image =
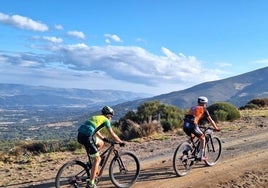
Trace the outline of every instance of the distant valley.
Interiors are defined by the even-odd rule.
[[[181,109],[185,109],[196,103],[196,98],[201,95],[208,96],[210,105],[216,102],[229,102],[238,107],[245,105],[249,101],[255,98],[268,98],[268,67],[260,69],[236,76],[220,80],[203,83],[187,89],[173,92],[157,96],[150,96],[146,94],[113,90],[100,90],[68,89],[61,88],[39,87],[11,84],[0,84],[0,140],[17,139],[54,139],[59,138],[74,137],[78,126],[90,115],[95,113],[99,113],[99,109],[104,105],[110,105],[115,109],[116,114],[114,119],[118,119],[123,116],[130,110],[134,110],[142,103],[148,101],[157,100],[164,103],[176,106]]]
[[[47,139],[64,138],[76,133],[77,126],[81,123],[92,113],[97,113],[103,105],[108,105],[112,106],[116,104],[137,99],[148,97],[148,94],[130,92],[115,90],[97,90],[75,89],[54,88],[39,86],[38,87],[25,85],[11,84],[0,84],[0,140],[19,139]]]

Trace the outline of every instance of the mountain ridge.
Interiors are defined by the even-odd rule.
[[[157,100],[163,103],[173,105],[181,109],[185,109],[195,104],[198,96],[204,96],[208,97],[209,101],[209,105],[218,102],[229,102],[237,107],[241,107],[251,100],[255,98],[264,98],[268,97],[268,67],[264,67],[250,72],[227,78],[215,81],[205,82],[183,90],[170,92],[170,93],[159,95],[144,99],[139,99],[134,101],[130,101],[120,104],[114,106],[115,109],[121,113],[124,113],[132,109],[136,109],[141,103],[148,101]]]
[[[33,105],[62,106],[89,106],[93,113],[94,109],[98,109],[105,105],[110,105],[114,107],[119,117],[128,111],[134,110],[142,103],[148,101],[157,100],[164,103],[176,106],[181,109],[189,108],[192,105],[196,104],[196,98],[201,95],[209,98],[209,104],[216,102],[229,102],[238,107],[244,105],[253,98],[261,98],[268,97],[268,67],[264,67],[250,72],[219,80],[202,83],[186,89],[172,92],[155,96],[150,96],[146,94],[115,90],[97,90],[77,89],[55,88],[43,86],[31,86],[16,84],[0,84],[0,107],[13,105],[14,106],[29,106]]]
[[[44,86],[34,86],[18,84],[8,84],[0,83],[0,106],[35,106],[67,106],[73,105],[90,106],[100,106],[108,104],[112,105],[120,103],[131,100],[147,97],[149,96],[148,94],[117,90],[95,90],[67,88],[56,88]]]

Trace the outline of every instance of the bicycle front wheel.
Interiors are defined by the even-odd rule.
[[[133,152],[123,152],[113,158],[110,165],[109,172],[110,178],[112,182],[116,187],[121,188],[125,188],[129,187],[135,183],[139,175],[140,171],[140,164],[138,159]]]
[[[206,144],[205,151],[205,155],[208,159],[205,161],[206,165],[211,166],[215,165],[219,160],[221,155],[222,147],[221,142],[219,138],[215,136],[214,136],[210,138]]]
[[[175,173],[179,176],[184,176],[189,173],[194,162],[194,157],[191,157],[192,148],[190,144],[188,142],[184,142],[180,144],[176,149],[173,156],[173,166]]]
[[[56,176],[55,183],[56,188],[77,188],[86,187],[86,180],[90,177],[90,173],[88,168],[87,165],[80,161],[75,160],[73,161],[68,162],[61,167],[58,172]]]

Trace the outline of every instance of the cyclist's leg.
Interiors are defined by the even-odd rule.
[[[89,153],[91,158],[92,158],[93,162],[91,170],[91,174],[90,181],[89,183],[94,185],[95,184],[95,180],[98,174],[99,170],[99,166],[101,159],[98,148],[96,144],[96,141],[94,137],[89,137],[88,140]]]
[[[103,140],[98,137],[97,136],[95,140],[97,141],[95,142],[99,151],[103,148],[104,144]]]
[[[187,135],[191,137],[192,132],[193,133],[195,125],[191,123],[187,122],[184,122],[183,126],[183,130]]]
[[[193,123],[185,122],[183,126],[183,129],[185,133],[189,136],[189,142],[190,144],[190,140],[194,137],[194,131],[195,125]],[[187,152],[193,148],[185,148],[185,151],[183,151],[183,154],[186,155],[189,153]]]
[[[77,141],[84,146],[84,147],[86,151],[88,156],[89,156],[89,142],[88,141],[89,137],[79,132],[77,136]]]
[[[205,156],[204,158],[205,141],[205,136],[198,126],[195,126],[194,132],[193,134],[197,137],[198,137],[200,141],[199,152],[197,158],[200,160],[206,160]]]

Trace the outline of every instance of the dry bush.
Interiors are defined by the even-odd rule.
[[[156,133],[162,133],[163,131],[163,129],[160,123],[155,121],[148,123],[146,123],[146,122],[140,125],[136,123],[129,119],[127,119],[121,126],[121,133],[122,133],[121,137],[126,140],[130,140],[136,138],[146,137],[152,135]]]
[[[146,137],[152,135],[156,133],[162,133],[163,131],[162,125],[158,122],[153,122],[155,121],[148,123],[146,123],[142,124],[141,127],[142,137]]]

